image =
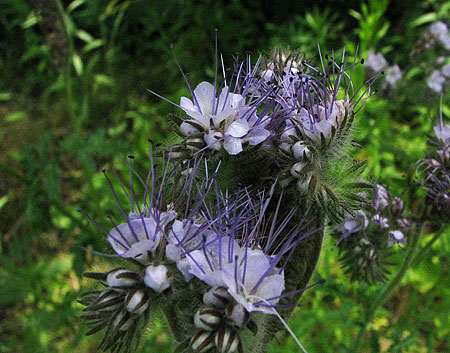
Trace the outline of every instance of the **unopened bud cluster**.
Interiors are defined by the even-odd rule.
[[[383,185],[377,184],[373,190],[371,202],[367,202],[363,208],[352,215],[348,215],[343,223],[335,228],[333,235],[337,240],[337,245],[341,254],[340,259],[347,272],[352,280],[363,280],[369,282],[384,281],[389,272],[387,267],[391,264],[388,259],[392,252],[391,248],[397,244],[401,247],[405,245],[405,236],[411,228],[411,220],[404,215],[404,202],[401,198],[392,196]]]
[[[430,143],[432,147],[429,156],[419,161],[419,166],[422,176],[422,184],[427,193],[427,203],[431,204],[432,208],[430,214],[431,218],[435,218],[440,222],[450,222],[450,124],[443,124],[441,120],[434,128],[435,136]]]

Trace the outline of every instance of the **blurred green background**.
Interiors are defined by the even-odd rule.
[[[193,84],[213,78],[214,28],[219,30],[219,47],[227,64],[231,65],[233,55],[250,51],[255,59],[261,54],[267,54],[273,46],[287,46],[305,53],[312,60],[318,60],[317,44],[324,53],[341,52],[344,46],[351,57],[359,46],[358,58],[366,56],[368,51],[381,52],[391,64],[399,64],[404,74],[395,89],[379,91],[357,116],[358,143],[363,147],[356,151],[358,158],[368,160],[369,174],[390,186],[393,193],[399,195],[409,187],[417,160],[424,156],[426,133],[431,133],[440,96],[427,89],[426,80],[435,64],[449,59],[449,52],[437,46],[423,50],[419,42],[431,24],[438,20],[450,23],[450,3],[442,1],[335,0],[278,1],[206,0],[193,1],[85,0],[66,1],[44,0],[0,0],[0,353],[93,352],[100,336],[83,337],[85,330],[80,324],[80,308],[75,299],[92,284],[80,277],[85,269],[100,269],[110,262],[83,251],[82,247],[105,252],[106,238],[76,212],[79,207],[106,226],[106,214],[118,212],[100,169],[107,167],[127,171],[120,159],[131,153],[136,156],[136,168],[145,173],[148,157],[148,139],[166,144],[171,140],[168,116],[175,108],[148,93],[144,88],[149,88],[176,102],[188,92],[168,47],[172,42],[184,71],[190,72]],[[362,352],[450,352],[450,303],[449,270],[450,242],[448,233],[436,241],[408,273],[401,285],[378,312],[370,327]],[[327,283],[305,293],[302,304],[288,323],[310,353],[333,352],[350,352],[364,311],[379,286],[351,283],[337,264],[337,252],[331,239],[326,239],[315,279],[324,278]],[[154,320],[144,336],[141,352],[171,352],[172,341],[163,322]],[[274,342],[269,352],[301,352],[289,336]],[[363,66],[354,73],[355,85],[359,86],[368,74]],[[448,88],[443,95],[443,116],[450,119]],[[400,263],[405,252],[399,249],[393,262]],[[375,86],[382,89],[382,77]],[[420,240],[425,244],[431,233]]]

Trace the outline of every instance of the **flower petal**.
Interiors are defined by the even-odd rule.
[[[206,134],[204,134],[204,139],[209,148],[218,151],[222,148],[222,141],[220,140],[223,136],[222,132],[211,130]]]
[[[210,82],[203,81],[195,88],[194,93],[196,99],[200,107],[202,115],[211,115],[212,113],[213,104],[215,97],[215,91],[214,86],[209,83]]]
[[[267,130],[263,128],[255,128],[250,131],[245,138],[245,141],[249,143],[251,145],[256,145],[264,141],[269,137],[271,133]]]
[[[233,137],[230,136],[224,140],[224,144],[223,145],[225,150],[231,155],[235,155],[243,151],[241,139]]]
[[[228,128],[225,132],[225,134],[232,136],[237,138],[245,136],[249,131],[249,125],[247,120],[243,119],[239,119],[239,120],[234,121]]]

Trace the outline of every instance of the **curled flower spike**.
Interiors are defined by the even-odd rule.
[[[352,280],[363,280],[367,282],[384,281],[388,272],[387,267],[393,264],[388,259],[393,253],[391,248],[397,245],[402,247],[405,243],[405,232],[412,228],[410,218],[404,216],[404,203],[401,198],[392,196],[384,186],[377,184],[373,189],[371,203],[365,202],[362,210],[356,211],[354,215],[347,215],[346,220],[334,229],[332,235],[339,239],[336,244],[340,252],[340,260]]]
[[[434,126],[435,138],[430,143],[432,149],[427,157],[422,159],[418,163],[418,169],[420,169],[422,177],[422,186],[427,192],[427,199],[432,207],[430,214],[431,218],[436,217],[433,215],[438,215],[436,220],[440,223],[445,222],[449,222],[450,218],[450,124],[443,124],[442,117],[442,111],[437,126]]]

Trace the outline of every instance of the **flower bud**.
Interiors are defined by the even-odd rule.
[[[365,254],[366,258],[373,261],[376,260],[377,256],[377,254],[375,250],[375,249],[371,248],[373,249],[367,249]]]
[[[204,147],[205,144],[203,139],[198,137],[194,137],[186,140],[186,145],[187,149],[194,151],[196,151]]]
[[[384,229],[389,227],[389,220],[385,217],[383,217],[379,214],[375,214],[372,219],[380,228]]]
[[[222,320],[222,316],[220,312],[213,308],[204,308],[197,311],[194,317],[194,322],[195,326],[201,329],[208,331],[212,331],[216,329],[220,324]]]
[[[130,313],[126,311],[121,311],[117,316],[114,321],[113,326],[117,329],[121,331],[125,331],[126,330],[130,327],[133,322],[133,319]]]
[[[404,202],[399,197],[395,197],[394,201],[392,203],[392,211],[394,215],[400,215],[402,212],[404,208]]]
[[[139,274],[125,269],[115,269],[108,273],[106,280],[108,286],[115,289],[123,289],[130,288],[136,286],[139,282],[140,278]]]
[[[292,176],[296,177],[297,178],[301,176],[302,175],[301,173],[303,169],[307,166],[307,163],[301,162],[297,162],[292,166],[290,171]]]
[[[215,344],[218,352],[223,353],[232,353],[236,351],[239,347],[240,341],[239,337],[236,331],[228,327],[222,327],[215,335]]]
[[[279,145],[280,150],[281,150],[287,154],[290,155],[291,151],[291,144],[286,142],[284,142]]]
[[[398,226],[404,229],[407,228],[411,228],[411,221],[405,218],[398,218],[396,221]]]
[[[297,188],[302,192],[307,192],[309,187],[310,182],[312,177],[311,178],[311,174],[309,174],[304,177],[305,178],[300,178],[297,182]]]
[[[398,243],[403,244],[405,243],[404,235],[401,231],[397,230],[389,232],[388,247],[390,247]]]
[[[155,292],[160,293],[170,287],[170,283],[172,279],[172,275],[168,270],[166,266],[162,265],[154,266],[152,265],[147,267],[145,273],[144,282],[148,287],[152,288]]]
[[[117,291],[109,290],[104,292],[99,296],[97,301],[84,310],[89,311],[95,311],[99,310],[104,311],[111,311],[116,309],[120,307],[123,303],[124,298],[122,294]]]
[[[141,289],[137,289],[139,290],[134,290],[130,292],[127,296],[125,300],[126,308],[129,312],[134,313],[140,315],[148,308],[150,302],[149,300],[149,296],[147,292]]]
[[[307,159],[308,158],[310,157],[311,153],[309,149],[303,141],[298,141],[292,146],[292,150],[294,157],[298,160],[303,160],[305,155]]]
[[[231,299],[231,297],[228,293],[227,289],[224,287],[213,287],[203,294],[203,300],[204,304],[215,307],[220,309],[224,308],[228,304]]]
[[[214,347],[214,337],[212,332],[200,331],[191,339],[190,345],[190,349],[195,353],[205,352],[210,349]]]

